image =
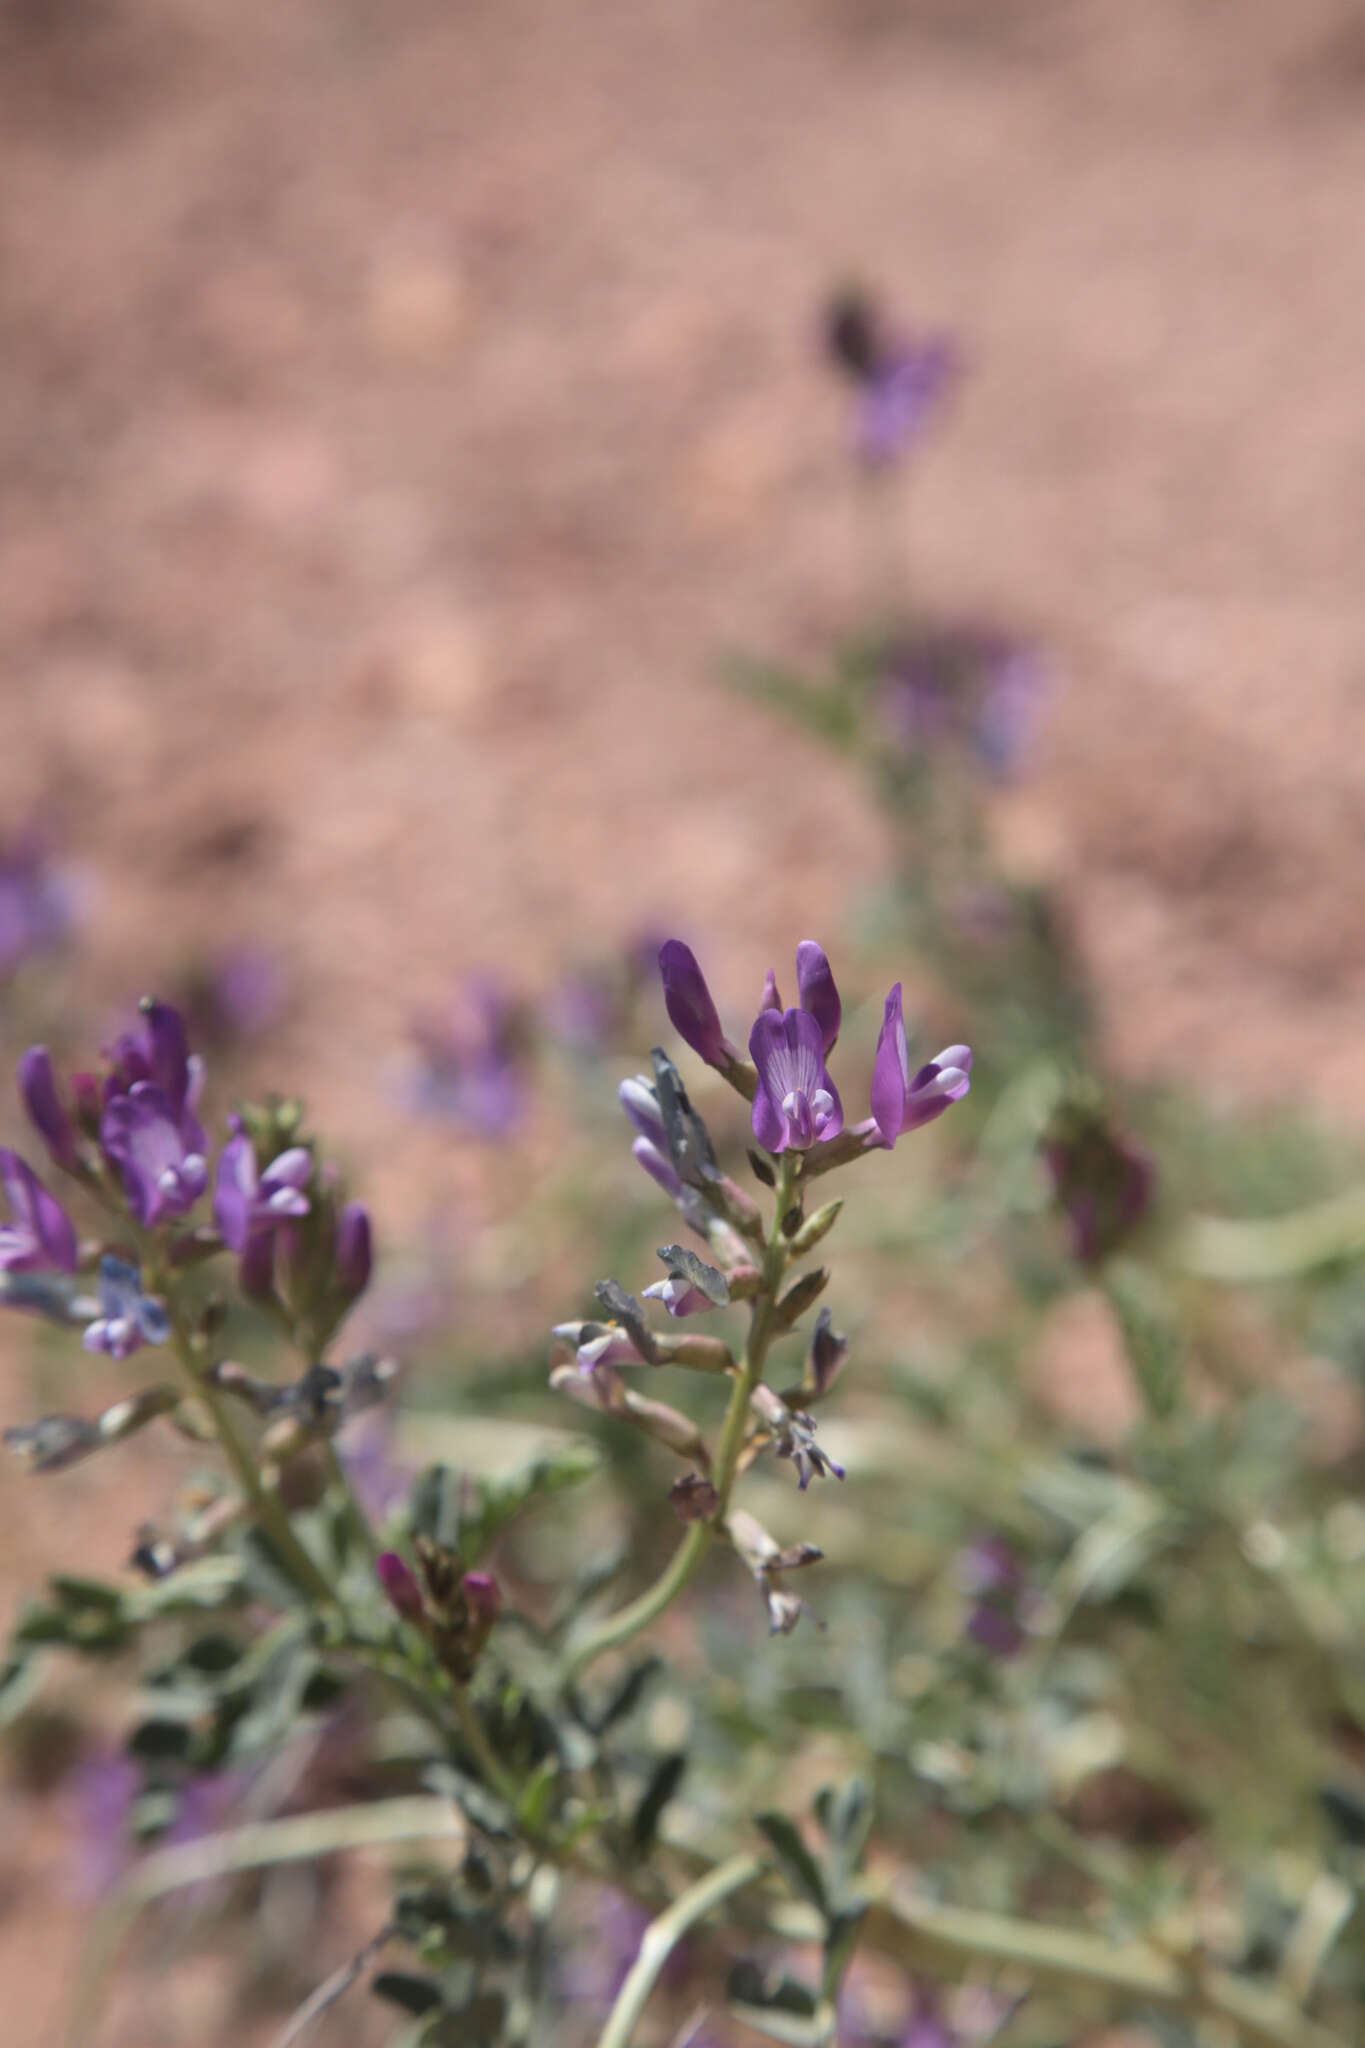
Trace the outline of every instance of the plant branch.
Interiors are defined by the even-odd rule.
[[[712,1869],[679,1896],[648,1928],[598,2041],[597,2048],[630,2048],[636,2027],[667,1960],[688,1931],[727,1898],[759,1878],[765,1865],[755,1856],[743,1853]]]

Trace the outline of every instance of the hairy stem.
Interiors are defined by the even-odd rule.
[[[736,1371],[710,1474],[718,1502],[709,1520],[692,1524],[654,1585],[587,1634],[569,1657],[566,1676],[573,1678],[600,1655],[630,1639],[656,1619],[684,1589],[699,1566],[714,1533],[723,1525],[744,1444],[751,1395],[762,1377],[772,1330],[774,1308],[790,1258],[781,1223],[791,1205],[801,1154],[783,1153],[779,1166],[774,1218],[764,1249],[761,1287],[752,1300],[749,1335]]]

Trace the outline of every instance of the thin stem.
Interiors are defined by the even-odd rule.
[[[341,1495],[346,1505],[349,1517],[364,1546],[372,1566],[376,1565],[380,1554],[379,1544],[368,1516],[362,1506],[331,1438],[324,1438],[323,1443],[323,1454],[329,1482]]]
[[[292,2015],[281,2032],[274,2037],[271,2048],[292,2048],[309,2030],[317,2019],[350,1989],[381,1950],[395,1938],[398,1929],[388,1925],[374,1936],[356,1953],[320,1984]]]
[[[461,1735],[472,1753],[487,1784],[504,1799],[515,1815],[521,1795],[519,1786],[498,1757],[493,1747],[465,1686],[457,1684],[452,1687],[452,1696]]]
[[[649,1998],[668,1959],[687,1932],[725,1899],[754,1881],[763,1872],[763,1862],[750,1854],[740,1854],[705,1874],[649,1925],[598,2041],[598,2048],[630,2048],[634,2033]]]
[[[294,1532],[282,1502],[264,1486],[221,1395],[199,1368],[171,1284],[162,1284],[171,1312],[173,1347],[184,1374],[211,1416],[215,1433],[246,1499],[269,1537],[281,1564],[286,1568],[302,1592],[322,1605],[338,1605],[337,1593]]]
[[[761,1379],[772,1332],[773,1312],[790,1256],[781,1224],[790,1207],[802,1156],[788,1151],[780,1157],[773,1223],[765,1244],[761,1288],[753,1299],[749,1335],[736,1371],[712,1466],[716,1505],[709,1520],[692,1524],[658,1579],[641,1595],[590,1632],[569,1656],[566,1677],[573,1678],[602,1653],[619,1645],[653,1622],[684,1589],[704,1557],[712,1536],[723,1526],[745,1439],[751,1395]]]

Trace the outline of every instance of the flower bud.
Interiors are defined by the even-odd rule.
[[[474,1618],[486,1631],[491,1628],[501,1611],[502,1595],[496,1580],[491,1574],[480,1571],[470,1571],[465,1574],[462,1581],[462,1591]]]
[[[68,1170],[77,1166],[74,1127],[59,1095],[50,1054],[45,1046],[31,1046],[19,1059],[17,1074],[20,1094],[29,1119],[46,1144],[54,1163]]]
[[[842,1015],[841,1004],[828,959],[823,949],[813,940],[804,940],[797,947],[796,960],[800,1007],[815,1018],[821,1029],[824,1054],[828,1056],[838,1038]]]
[[[802,1275],[779,1301],[774,1312],[774,1330],[788,1331],[814,1303],[827,1285],[830,1278],[830,1270],[825,1266]]]
[[[802,1257],[813,1251],[834,1226],[843,1206],[843,1198],[836,1198],[819,1209],[800,1226],[790,1240],[790,1248],[793,1256]]]
[[[724,1036],[718,1012],[694,954],[684,942],[674,939],[664,942],[658,957],[667,1013],[677,1032],[699,1057],[708,1064],[724,1070],[739,1057]]]
[[[408,1621],[419,1622],[423,1617],[424,1611],[422,1597],[415,1576],[403,1558],[397,1552],[387,1551],[379,1555],[375,1563],[376,1576],[389,1603],[400,1616]]]
[[[372,1265],[372,1233],[369,1212],[360,1202],[349,1202],[338,1213],[336,1227],[335,1275],[338,1286],[348,1306],[364,1292],[369,1281]]]

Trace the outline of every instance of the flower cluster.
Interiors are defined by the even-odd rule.
[[[174,1006],[148,998],[136,1025],[105,1050],[103,1069],[60,1080],[47,1047],[31,1046],[18,1061],[18,1090],[29,1120],[56,1169],[77,1184],[115,1226],[111,1242],[82,1251],[68,1210],[18,1153],[0,1148],[0,1178],[10,1217],[0,1228],[0,1271],[9,1274],[72,1274],[93,1267],[98,1287],[85,1335],[86,1346],[123,1360],[145,1344],[163,1344],[172,1333],[168,1313],[143,1290],[144,1268],[162,1273],[223,1247],[237,1254],[247,1292],[279,1295],[305,1320],[317,1351],[368,1281],[371,1259],[369,1216],[360,1205],[341,1202],[307,1145],[289,1141],[299,1123],[296,1106],[237,1115],[211,1175],[209,1141],[198,1110],[204,1079],[202,1061],[191,1051],[183,1016]],[[210,1190],[215,1229],[194,1226],[193,1213]],[[20,1306],[41,1305],[37,1297],[6,1292]]]
[[[848,1350],[823,1309],[815,1325],[802,1382],[780,1394],[763,1377],[768,1348],[812,1309],[831,1277],[822,1265],[788,1282],[789,1267],[819,1247],[843,1207],[836,1199],[806,1215],[804,1190],[818,1175],[870,1152],[892,1148],[901,1136],[933,1120],[969,1091],[972,1054],[957,1044],[912,1070],[899,983],[888,993],[870,1081],[869,1116],[850,1127],[828,1063],[841,1034],[842,1004],[828,957],[813,939],[801,942],[795,956],[797,1004],[785,1006],[773,971],[767,975],[745,1056],[728,1036],[696,956],[682,940],[670,939],[659,950],[659,968],[668,1016],[687,1044],[747,1101],[756,1149],[748,1154],[759,1183],[775,1192],[775,1215],[766,1223],[759,1205],[720,1169],[709,1134],[671,1060],[656,1048],[652,1076],[637,1075],[621,1083],[618,1098],[634,1130],[632,1155],[675,1204],[707,1255],[675,1242],[658,1247],[665,1274],[634,1296],[610,1278],[595,1289],[604,1317],[556,1325],[553,1336],[575,1354],[551,1372],[557,1390],[651,1436],[690,1465],[668,1496],[688,1531],[689,1559],[710,1531],[722,1529],[760,1586],[772,1630],[786,1633],[806,1609],[781,1583],[781,1575],[819,1556],[809,1544],[786,1550],[729,1502],[735,1478],[765,1451],[791,1463],[803,1493],[813,1478],[844,1478],[844,1467],[817,1442],[810,1406],[828,1393]],[[626,1385],[621,1368],[670,1365],[723,1376],[731,1382],[730,1410],[714,1447],[687,1415]],[[750,1334],[739,1357],[721,1336],[651,1328],[644,1308],[656,1300],[675,1323],[741,1305],[748,1309]]]

